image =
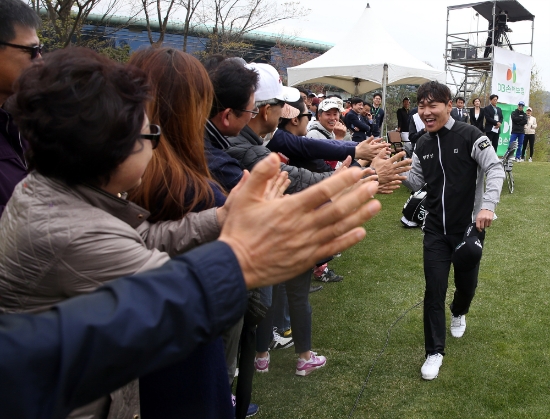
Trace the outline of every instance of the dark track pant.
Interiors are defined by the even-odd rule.
[[[525,158],[527,145],[529,145],[530,151],[530,157],[533,157],[534,147],[535,138],[535,134],[525,134],[521,155],[522,160],[523,159]]]
[[[309,301],[309,290],[311,282],[312,269],[309,270],[287,281],[285,285],[289,306],[289,311],[295,350],[296,353],[300,353],[305,352],[311,349],[312,319],[312,310]],[[258,325],[256,341],[256,352],[266,352],[273,337],[273,317],[274,311],[270,301],[277,298],[278,286],[273,286],[273,298],[270,297],[269,308],[265,318]]]
[[[424,329],[426,354],[440,353],[444,355],[446,332],[445,302],[452,255],[454,249],[462,240],[464,234],[452,235],[446,235],[425,230],[424,243],[424,269],[426,285],[424,301]],[[479,263],[474,269],[467,271],[454,270],[456,288],[451,306],[451,311],[455,316],[467,314],[477,286],[479,267]]]
[[[490,140],[495,151],[496,152],[498,148],[499,134],[491,131],[485,133],[486,135]]]

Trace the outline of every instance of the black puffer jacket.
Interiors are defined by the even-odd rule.
[[[512,112],[511,116],[512,122],[512,128],[511,133],[523,134],[525,126],[528,122],[528,118],[526,114],[523,110],[522,110],[517,109]]]
[[[251,129],[246,125],[237,137],[227,137],[230,144],[229,148],[225,150],[229,155],[239,161],[243,169],[251,170],[257,163],[271,153],[269,149],[263,145],[263,140]],[[285,193],[293,193],[298,192],[330,176],[332,172],[318,173],[314,173],[306,169],[288,165],[281,163],[281,170],[288,172],[288,177],[292,182]]]

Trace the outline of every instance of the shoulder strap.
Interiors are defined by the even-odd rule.
[[[329,136],[327,136],[326,132],[322,130],[317,127],[314,127],[309,130],[312,131],[314,130],[319,132],[323,134],[323,137],[324,135],[326,139],[331,139],[331,137]]]

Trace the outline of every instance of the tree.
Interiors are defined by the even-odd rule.
[[[181,4],[186,10],[186,14],[184,22],[183,37],[183,51],[186,52],[187,50],[187,43],[188,37],[192,27],[191,24],[192,20],[194,19],[195,13],[202,0],[180,0]]]
[[[112,0],[106,1],[102,0],[30,0],[29,5],[40,15],[42,22],[42,27],[38,34],[41,41],[44,45],[46,51],[51,51],[72,45],[83,46],[93,49],[120,62],[124,62],[128,60],[130,53],[129,46],[115,47],[113,40],[106,36],[105,29],[97,30],[101,26],[106,25],[108,19],[114,12],[121,0]],[[88,19],[91,12],[95,10],[101,1],[105,7],[94,31],[82,31],[84,25]],[[110,34],[119,29],[110,28]],[[41,9],[47,13],[40,13]]]
[[[538,161],[550,161],[550,144],[548,140],[550,137],[550,114],[545,114],[545,105],[547,94],[540,78],[538,69],[534,67],[531,76],[531,84],[529,102],[529,106],[533,109],[532,113],[537,119],[536,139],[534,157]]]
[[[232,52],[245,50],[251,46],[243,40],[245,34],[277,22],[305,15],[309,10],[303,8],[296,2],[287,2],[279,4],[274,0],[203,0],[203,7],[197,15],[200,23],[204,24],[209,32],[209,40],[205,54],[227,54]]]
[[[41,4],[46,10],[46,21],[45,30],[55,36],[55,43],[62,48],[69,46],[71,44],[79,44],[82,34],[82,26],[92,11],[102,2],[104,7],[103,18],[102,20],[113,14],[119,3],[119,0],[110,0],[106,2],[101,0],[31,0],[33,9],[37,10]]]
[[[288,79],[287,72],[287,68],[297,66],[318,57],[321,54],[310,52],[306,47],[293,47],[283,43],[281,38],[279,39],[271,50],[271,54],[272,60],[271,64],[276,68],[283,79],[283,83],[286,84]]]
[[[178,4],[175,0],[141,0],[142,8],[145,15],[147,31],[150,44],[154,47],[161,47],[164,41],[166,30],[171,13],[177,10]],[[156,15],[155,19],[159,27],[159,37],[156,41],[153,39],[151,27],[151,13],[150,9],[154,7],[152,15]]]

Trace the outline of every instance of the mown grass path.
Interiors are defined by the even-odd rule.
[[[476,297],[472,304],[466,333],[462,339],[453,339],[448,331],[446,356],[438,378],[432,382],[424,382],[419,375],[424,356],[421,306],[411,311],[393,328],[388,347],[377,363],[352,418],[550,418],[550,246],[550,163],[517,163],[514,168],[516,190],[511,194],[504,188],[497,211],[498,219],[488,231]],[[368,238],[330,263],[330,267],[346,278],[343,282],[326,284],[323,290],[310,296],[313,312],[313,349],[328,358],[327,366],[305,378],[294,375],[296,357],[292,349],[273,351],[270,373],[255,376],[253,402],[260,404],[260,418],[347,418],[371,366],[385,342],[388,328],[402,313],[422,299],[424,283],[422,264],[422,237],[419,229],[405,230],[399,221],[402,207],[408,196],[408,190],[402,188],[390,196],[381,196],[382,212],[366,226]],[[447,304],[451,302],[453,287],[451,273]]]

